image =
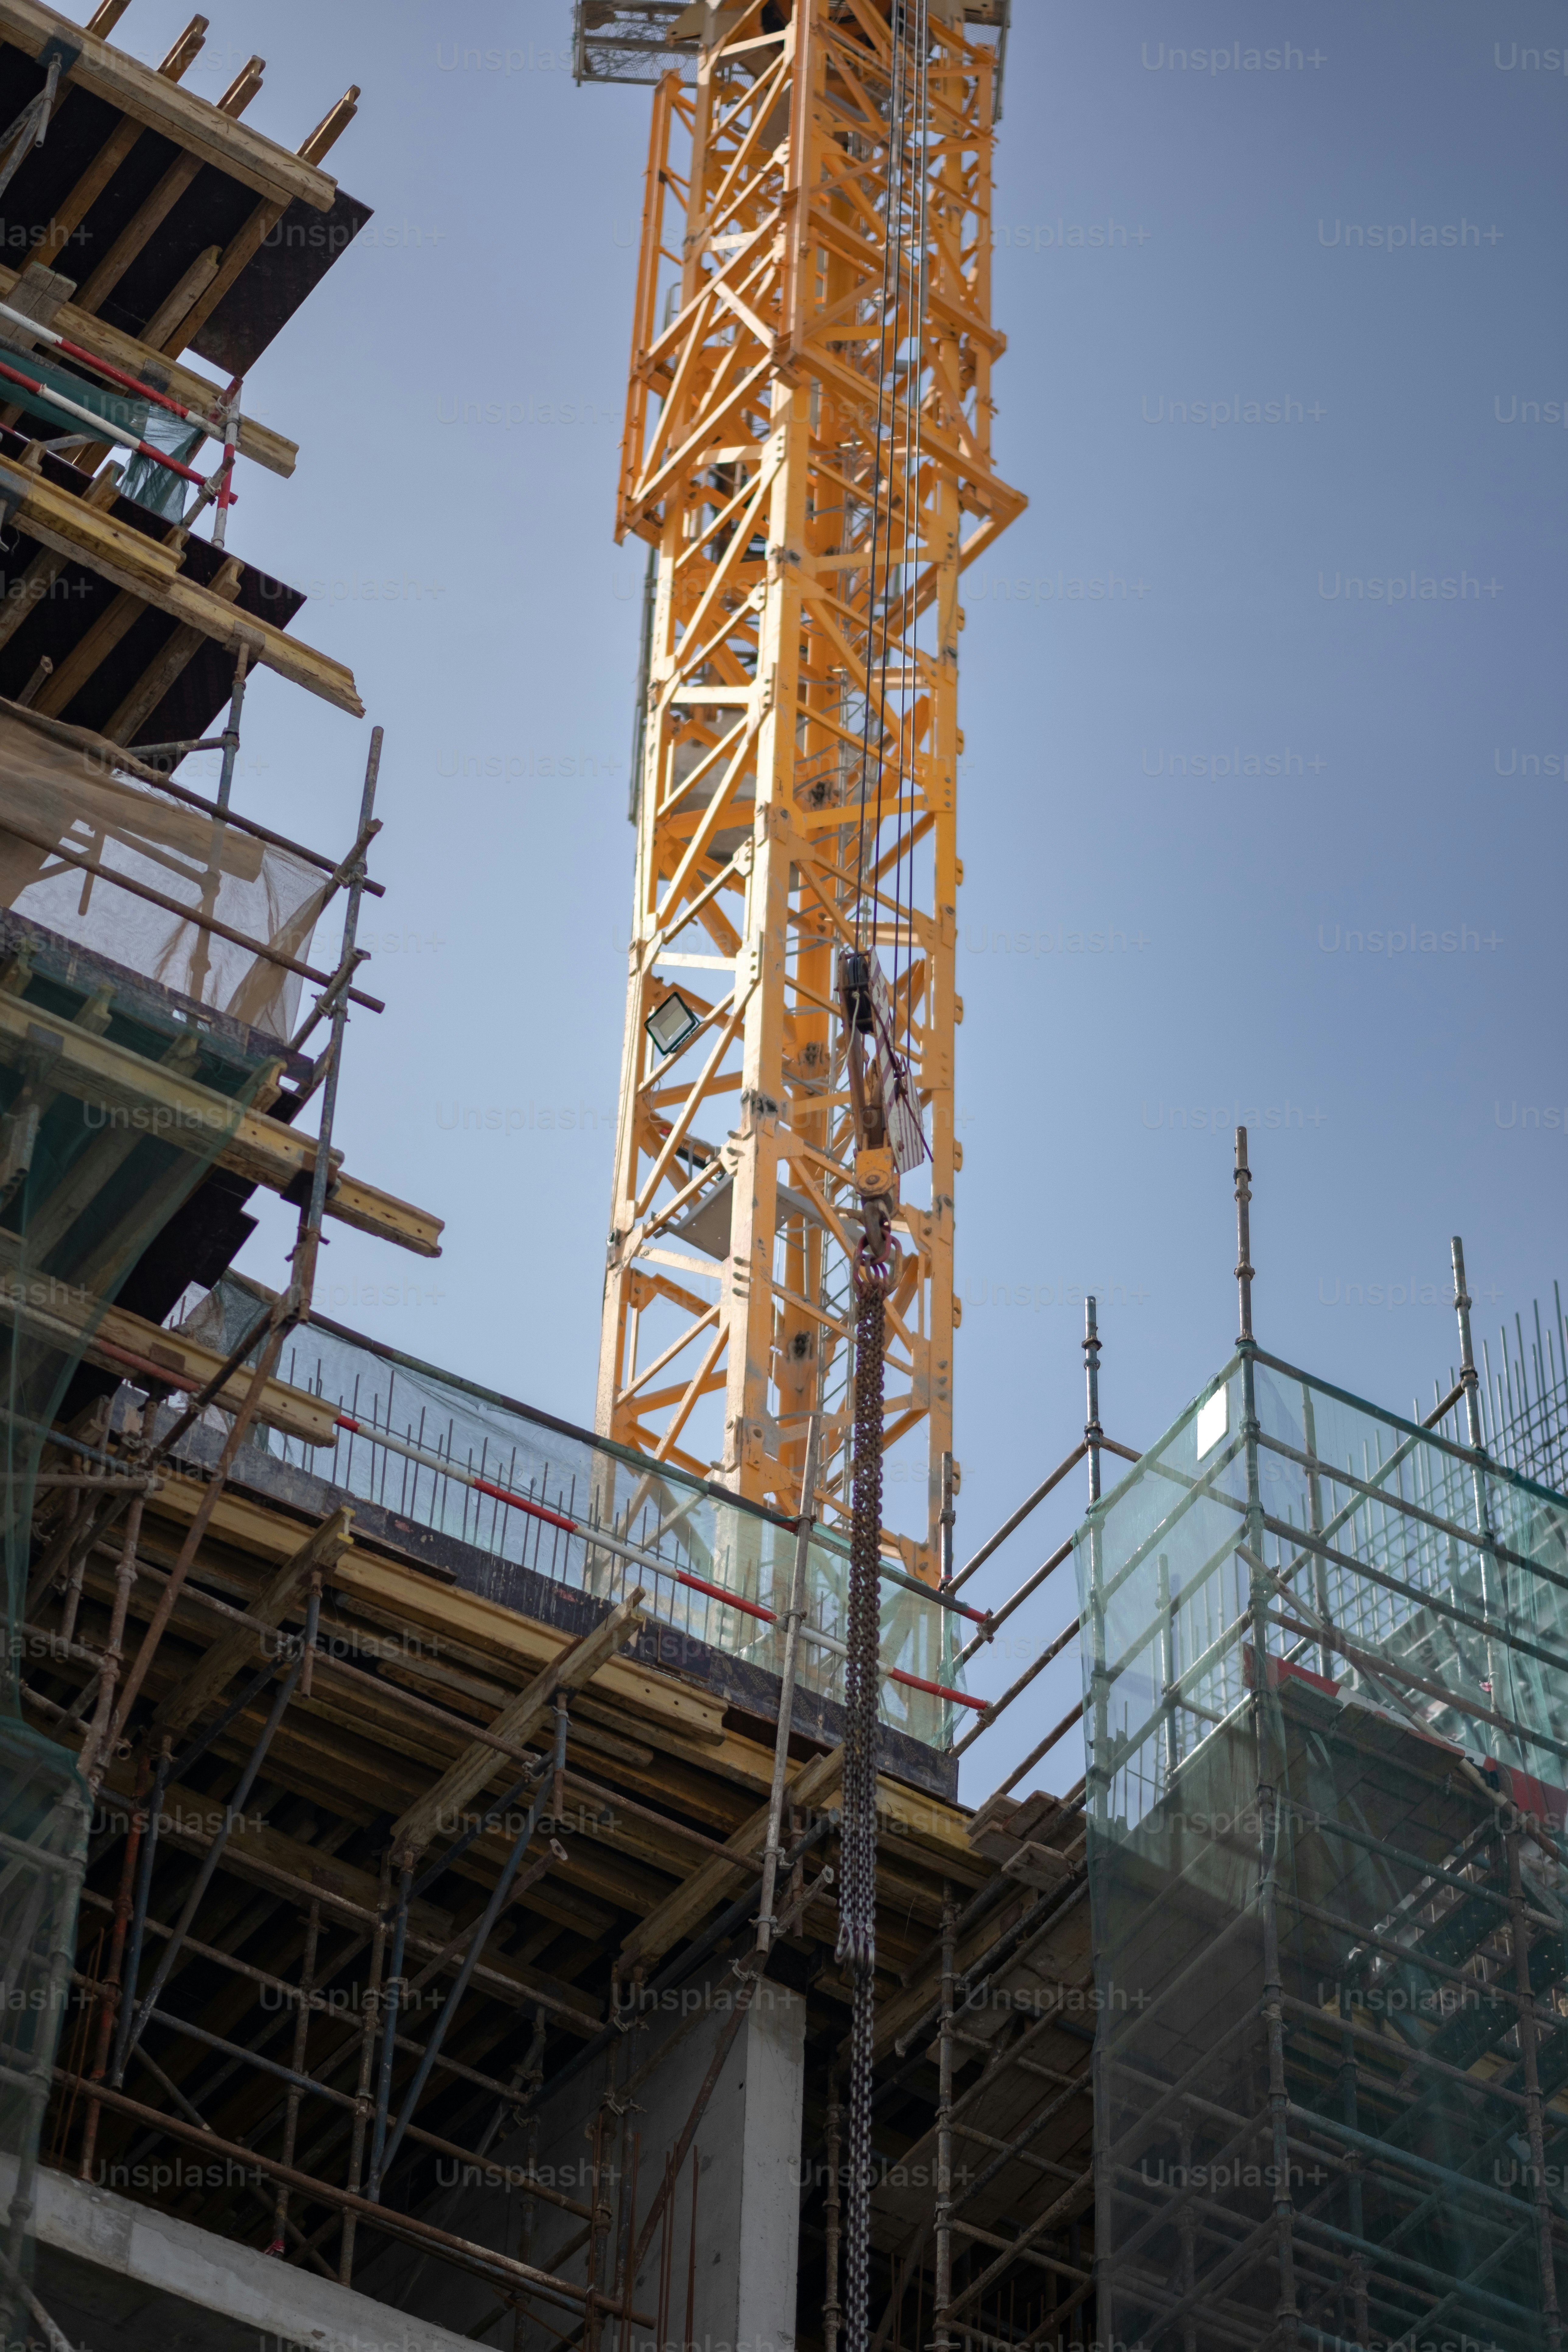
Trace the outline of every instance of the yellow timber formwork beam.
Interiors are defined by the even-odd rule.
[[[248,1181],[289,1193],[312,1177],[319,1139],[297,1133],[287,1124],[0,989],[0,1065],[15,1065],[32,1045],[49,1048],[48,1086],[97,1111],[100,1127],[134,1136],[147,1134],[205,1157]],[[334,1150],[325,1205],[326,1215],[425,1256],[439,1256],[443,1221],[349,1174]]]
[[[364,715],[352,672],[343,665],[257,616],[240,612],[217,592],[179,576],[184,552],[113,519],[71,491],[59,488],[25,463],[0,457],[0,499],[11,522],[49,551],[84,563],[122,592],[214,639],[233,654],[244,645],[256,661],[358,718]]]
[[[671,73],[655,91],[617,525],[653,548],[634,912],[597,1405],[600,1433],[788,1511],[797,1508],[808,1413],[825,1414],[818,1509],[847,1517],[849,1263],[860,1230],[836,962],[856,923],[883,965],[931,1145],[897,1223],[906,1266],[889,1313],[884,1445],[924,1446],[925,1486],[899,1547],[910,1569],[932,1579],[952,1411],[955,950],[956,946],[959,577],[1026,504],[991,466],[991,369],[1005,341],[990,325],[993,48],[931,7],[922,70],[883,0],[762,1],[713,16],[692,88]],[[679,990],[696,1024],[667,1055],[645,1025]]]
[[[23,1274],[18,1264],[0,1264],[0,1326],[14,1326],[27,1337],[144,1386],[150,1377],[191,1392],[215,1379],[225,1360],[224,1354],[102,1300],[82,1286],[45,1275]],[[309,1446],[330,1447],[335,1443],[337,1409],[331,1401],[271,1378],[265,1384],[255,1418]],[[249,1391],[251,1374],[242,1366],[213,1400],[221,1411],[237,1413]]]

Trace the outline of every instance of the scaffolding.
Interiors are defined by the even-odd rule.
[[[1085,1436],[948,1583],[952,1593],[995,1558],[1079,1464],[1087,1464],[1089,1513],[987,1617],[976,1646],[1071,1559],[1079,1591],[1026,1668],[954,1744],[968,1748],[1076,1643],[1084,1694],[969,1820],[970,1843],[998,1874],[946,1916],[878,2022],[877,2344],[1134,2346],[1191,2352],[1472,2344],[1507,2352],[1557,2344],[1568,2256],[1568,1498],[1495,1457],[1509,1428],[1540,1449],[1552,1427],[1550,1340],[1525,1386],[1523,1337],[1489,1409],[1471,1347],[1463,1249],[1454,1246],[1461,1365],[1425,1421],[1388,1412],[1266,1352],[1252,1334],[1246,1136],[1237,1138],[1242,1336],[1236,1353],[1154,1445],[1135,1452],[1101,1429],[1096,1307],[1087,1306]],[[808,2231],[807,2268],[836,2344],[839,2212],[829,2187]],[[1081,1721],[1086,1776],[1063,1795],[1012,1793]],[[812,2119],[828,2172],[842,2143],[837,2076],[826,2078]],[[1102,1496],[1103,1461],[1131,1465]]]
[[[14,1295],[48,1378],[9,1402],[34,1480],[13,1528],[32,1573],[14,1645],[27,1734],[100,1784],[107,1816],[85,1854],[59,1815],[58,1890],[26,1966],[59,1977],[82,1887],[66,2044],[16,2046],[15,2074],[55,2084],[43,2160],[110,2186],[174,2157],[171,2209],[410,2310],[465,2282],[474,2329],[658,2330],[679,2303],[675,2220],[690,2212],[706,2092],[689,2114],[665,2180],[643,2179],[622,2118],[651,2063],[632,2038],[668,1995],[725,1969],[742,2016],[771,1971],[808,2002],[801,2299],[837,2345],[847,1985],[834,1967],[839,1755],[807,1642],[788,1699],[779,1679],[790,1622],[825,1631],[832,1538],[304,1313],[279,1319],[286,1296],[230,1276],[163,1328],[108,1301],[61,1332],[58,1303]],[[1389,1414],[1244,1342],[1163,1439],[1142,1453],[1105,1434],[1092,1307],[1084,1437],[936,1594],[887,1568],[887,1603],[947,1643],[951,1674],[1072,1560],[1079,1606],[997,1698],[886,1740],[879,1820],[873,2289],[879,2343],[1269,2345],[1423,2343],[1447,2326],[1510,2351],[1552,2338],[1567,2040],[1563,1919],[1568,1502],[1488,1454],[1471,1355],[1426,1424]],[[89,1202],[68,1142],[82,1102],[184,1103],[166,1045],[184,1031],[199,1095],[232,1089],[180,1184],[267,1162],[280,1190],[326,1167],[321,1209],[429,1248],[428,1221],[353,1180],[256,1092],[255,1080],[327,1101],[324,1066],[14,914],[12,1129],[35,1146],[7,1215],[58,1282],[59,1201]],[[574,2081],[593,2112],[594,2156],[576,2196],[515,2163],[504,2227],[461,2228],[438,2169],[523,2147]],[[972,1818],[951,1804],[952,1767],[1079,1640],[1086,1693]],[[959,1597],[1080,1468],[1090,1516],[989,1611]],[[71,1248],[91,1250],[120,1198],[116,1263],[140,1273],[155,1219],[135,1188],[82,1221]],[[1064,1796],[1011,1793],[1082,1719],[1089,1769]],[[700,1685],[703,1644],[753,1682]],[[355,960],[352,919],[334,975],[339,1021]],[[97,1408],[67,1391],[80,1365],[99,1377]],[[46,1024],[60,1054],[28,1075]],[[237,2168],[216,2200],[203,2167]],[[1102,1497],[1106,1459],[1132,1466]]]
[[[1243,1307],[1238,1351],[1089,1518],[1076,1543],[1084,1618],[1089,1859],[1100,2020],[1096,2054],[1095,2265],[1100,2333],[1158,2347],[1415,2345],[1450,2336],[1509,2348],[1559,2346],[1568,2237],[1560,2165],[1568,2126],[1568,1500],[1492,1461],[1481,1444],[1461,1253],[1455,1247],[1463,1366],[1454,1391],[1425,1425],[1374,1407],[1268,1353],[1251,1335],[1244,1134],[1237,1139]]]
[[[622,1142],[661,1165],[674,1192],[611,1268],[611,1354],[624,1383],[596,1436],[317,1316],[310,1297],[324,1218],[429,1256],[439,1223],[346,1171],[331,1146],[379,743],[342,856],[283,840],[232,806],[246,677],[258,661],[356,710],[354,685],[223,546],[237,456],[288,471],[293,448],[244,411],[239,377],[282,312],[310,289],[288,238],[248,282],[260,243],[299,205],[334,232],[365,216],[319,169],[353,92],[290,158],[237,117],[260,78],[247,68],[217,110],[180,95],[200,18],[154,75],[28,2],[4,54],[20,112],[3,145],[8,208],[51,235],[83,227],[85,279],[0,271],[0,1343],[9,1593],[0,2040],[7,2339],[91,2338],[70,2272],[31,2272],[35,2203],[69,2177],[512,2352],[697,2342],[714,2095],[747,2018],[772,1990],[803,2015],[797,2340],[842,2352],[850,1984],[838,1955],[846,1551],[830,1523],[841,1501],[843,1339],[829,1244],[849,1196],[824,1091],[842,786],[875,730],[844,682],[908,629],[889,739],[901,731],[910,804],[889,818],[889,856],[919,828],[955,888],[952,657],[959,569],[1016,510],[984,441],[988,156],[1006,8],[994,0],[921,11],[952,135],[930,148],[942,331],[898,357],[900,243],[843,168],[887,155],[899,128],[889,18],[842,0],[738,12],[582,0],[579,67],[656,82],[656,167],[700,131],[744,209],[710,226],[683,311],[655,317],[667,192],[655,169],[640,299],[629,526],[659,542],[663,606],[650,614],[648,872],[667,849],[698,895],[668,908],[656,888],[633,974],[633,1042],[670,1001],[655,967],[734,964],[793,940],[744,1070],[719,1068]],[[1091,1305],[1084,1435],[962,1568],[946,1420],[949,1192],[917,1241],[908,1414],[927,1423],[930,1508],[882,1560],[870,2342],[843,2351],[1556,2345],[1568,2205],[1568,1507],[1562,1318],[1406,1421],[1270,1357],[1252,1336],[1244,1154],[1241,1341],[1172,1430],[1146,1451],[1106,1434]],[[717,1310],[632,1259],[663,1230],[714,1270],[750,1221],[784,1251],[774,1298],[745,1309],[728,1486],[679,1452],[682,1415],[720,1376]],[[951,898],[909,897],[877,935],[927,992],[923,1081],[939,1152],[951,1146]],[[1083,1693],[973,1813],[954,1801],[957,1762],[1080,1650]],[[910,574],[861,536],[881,444],[847,397],[870,383],[927,436],[902,489]],[[233,1275],[247,1189],[264,1183],[300,1212],[295,1259],[277,1290]],[[990,1607],[982,1571],[1083,1475],[1089,1516]],[[964,1689],[965,1669],[1037,1594],[1059,1602],[1057,1626],[994,1700]],[[726,1157],[684,1123],[728,1076],[764,1079]],[[146,127],[174,141],[163,211],[115,181]],[[682,485],[648,472],[653,395],[688,402]],[[804,630],[805,731],[787,724],[760,649]],[[197,157],[237,190],[219,247],[200,219]],[[1086,1775],[1059,1795],[1030,1782],[1083,1725]],[[168,772],[193,751],[222,750],[206,803]],[[335,962],[310,960],[330,900],[349,919]],[[810,216],[775,286],[770,223]],[[732,743],[739,711],[763,742],[752,793]],[[581,2130],[570,2181],[543,2161],[545,2137]],[[852,514],[826,531],[826,449]],[[921,598],[937,595],[936,652],[913,642]],[[182,363],[188,345],[227,370],[226,391]]]
[[[0,268],[0,1416],[7,1643],[0,1673],[0,2313],[8,2344],[67,2341],[34,2276],[40,2199],[66,2134],[97,2135],[102,2103],[58,2097],[68,2075],[107,2088],[117,2033],[143,2030],[118,2003],[132,1910],[95,1908],[103,1812],[144,1736],[170,1633],[201,1587],[200,1564],[235,1500],[229,1475],[257,1429],[323,1437],[320,1404],[276,1376],[280,1348],[310,1305],[324,1220],[336,1218],[427,1255],[438,1253],[439,1222],[351,1175],[332,1138],[350,1009],[382,1010],[358,985],[357,926],[372,840],[382,730],[373,730],[356,828],[341,856],[294,843],[234,805],[247,679],[260,666],[363,717],[351,671],[287,633],[305,599],[226,547],[238,460],[288,476],[296,446],[246,410],[244,375],[369,215],[321,167],[355,110],[352,89],[291,153],[241,122],[265,69],[253,57],[214,105],[180,87],[208,29],[196,16],[154,70],[109,43],[125,0],[102,0],[86,26],[32,5],[0,11],[0,166],[9,266]],[[255,1228],[245,1205],[258,1184],[287,1197],[300,1214],[287,1276],[233,1348],[170,1334],[164,1318],[192,1280],[215,1281]],[[115,1849],[149,1854],[159,1823],[121,1804]],[[187,756],[221,753],[216,798],[173,776]],[[344,911],[341,950],[323,967],[310,950],[335,899]],[[197,1478],[176,1465],[188,1435],[211,1425],[216,1441]]]
[[[461,1582],[448,1538],[443,1573],[397,1543],[390,1513],[367,1500],[319,1514],[320,1491],[262,1448],[240,1447],[144,1672],[129,1748],[107,1763],[99,1829],[88,1856],[71,2035],[56,2063],[47,2160],[110,2189],[138,2183],[156,2154],[167,2173],[153,2201],[408,2310],[474,2294],[473,2320],[647,2326],[626,2247],[656,2248],[712,2086],[693,2107],[669,2191],[629,2164],[622,2117],[650,2062],[638,2035],[696,1978],[731,1987],[736,2028],[767,1970],[812,1994],[820,2040],[847,1997],[831,1972],[839,1748],[800,1730],[784,1747],[783,1805],[769,1794],[780,1752],[771,1726],[647,1654],[642,1592],[581,1598],[584,1631],[566,1632]],[[931,1771],[925,1789],[885,1778],[880,1867],[889,1985],[919,1958],[950,1877],[970,1896],[993,1874]],[[64,1727],[79,1722],[120,1590],[117,1545],[89,1545],[68,1642],[59,1579],[42,1591],[24,1702]],[[176,1448],[145,1501],[127,1609],[146,1642],[207,1484]],[[574,2081],[596,2120],[591,2162],[569,2195],[515,2150]],[[483,2168],[493,2154],[511,2165],[504,2227],[479,2226],[441,2184],[451,2166]],[[755,1951],[760,1879],[776,1848],[773,1948]],[[159,1423],[143,1411],[110,1434],[109,1458],[121,1465]],[[216,2196],[203,2168],[233,2167]],[[519,2201],[534,2217],[518,2249]]]

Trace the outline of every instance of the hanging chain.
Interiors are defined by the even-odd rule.
[[[887,1261],[869,1256],[865,1244],[856,1268],[857,1297],[854,1433],[841,1846],[840,1920],[836,1957],[847,1966],[852,1987],[845,2249],[844,2352],[866,2352],[868,2346],[873,2035],[875,2020],[876,1786],[880,1690],[879,1569],[881,1523],[885,1308],[891,1271]]]

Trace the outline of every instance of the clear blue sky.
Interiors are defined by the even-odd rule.
[[[1017,0],[999,154],[994,313],[1011,345],[995,378],[1000,461],[1033,503],[964,593],[960,1261],[966,1307],[957,1360],[963,1551],[1072,1444],[1082,1420],[1079,1294],[1100,1292],[1107,1429],[1146,1443],[1226,1355],[1235,1333],[1229,1127],[1253,1118],[1257,1327],[1277,1351],[1399,1408],[1452,1361],[1447,1237],[1463,1233],[1485,1331],[1567,1273],[1568,1057],[1564,1054],[1564,138],[1568,16],[1538,0]],[[303,446],[292,484],[246,469],[235,544],[311,593],[296,630],[351,663],[387,739],[372,982],[390,1010],[354,1024],[341,1131],[356,1168],[448,1218],[447,1255],[432,1268],[337,1228],[320,1302],[343,1320],[577,1420],[591,1414],[633,839],[625,814],[641,554],[609,535],[647,98],[571,83],[566,0],[493,6],[214,0],[209,50],[190,79],[213,96],[254,47],[273,60],[250,119],[293,145],[352,79],[365,97],[331,165],[377,216],[254,374],[251,404]],[[242,805],[325,845],[348,836],[366,730],[265,677],[250,699]],[[1029,1719],[981,1745],[973,1794],[1076,1692],[1077,1663],[1064,1655]],[[189,14],[184,0],[135,0],[117,37],[154,61]],[[1069,1525],[1082,1495],[996,1564],[998,1595]],[[1066,1619],[1072,1596],[1058,1578],[1023,1629],[1029,1644]],[[275,1279],[285,1220],[273,1214],[246,1262]],[[473,1107],[501,1113],[497,1132],[448,1124]]]

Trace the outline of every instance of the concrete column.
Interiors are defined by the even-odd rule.
[[[665,2344],[690,2341],[716,2352],[794,2352],[801,2178],[805,2005],[800,1995],[763,1979],[727,2055],[665,2213],[633,2283],[634,2307],[658,2318],[661,2272],[668,2271]],[[628,2036],[618,2080],[631,2084],[622,2174],[622,2119],[605,2110],[605,2197],[615,2220],[602,2273],[606,2287],[614,2275],[615,2246],[632,2194],[632,2137],[638,2137],[633,2242],[646,2220],[731,2012],[734,1979],[723,1976],[672,1991]],[[597,2065],[591,2079],[570,2085],[542,2116],[538,2155],[542,2178],[586,2201],[585,2181],[605,2075]],[[539,2206],[532,2258],[544,2266],[582,2224]],[[552,2340],[542,2329],[523,2327],[521,2352],[549,2352]],[[655,2328],[633,2326],[626,2339],[640,2352],[656,2352]],[[578,2254],[561,2266],[567,2277],[584,2277],[584,2255]],[[696,2197],[695,2262],[692,2258],[693,2187]],[[618,2325],[605,2340],[621,2342]]]
[[[662,2277],[667,2278],[663,2347],[653,2326],[605,2322],[594,2352],[661,2352],[689,2341],[705,2352],[794,2352],[802,2162],[805,2004],[801,1995],[763,1979],[731,2046],[670,2200],[633,2283],[632,2305],[658,2321]],[[612,2288],[623,2231],[635,2246],[664,2178],[666,2156],[679,2141],[732,2011],[735,1978],[721,1971],[663,1995],[626,2033],[617,2057],[616,2089],[623,2112],[603,2105],[603,2200],[611,2216],[598,2273],[601,2293]],[[390,2244],[368,2263],[358,2284],[373,2296],[506,2352],[552,2352],[581,2321],[581,2307],[541,2296],[516,2333],[495,2289]],[[482,2164],[439,2159],[425,2217],[471,2241],[523,2254],[528,2139],[521,2131],[497,2142]],[[606,2084],[606,2059],[599,2056],[540,2114],[535,2178],[583,2209],[592,2204],[594,2138]],[[573,2283],[586,2284],[588,2262],[582,2215],[534,2198],[526,2260]],[[692,2229],[694,2172],[696,2199],[695,2259]]]

